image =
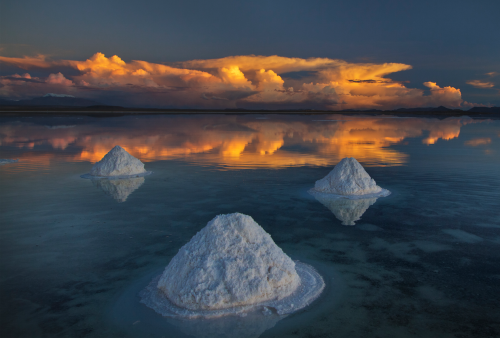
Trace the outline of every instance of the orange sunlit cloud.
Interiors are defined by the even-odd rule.
[[[476,138],[465,142],[464,144],[468,146],[474,146],[472,147],[483,145],[487,145],[491,143],[491,138]]]
[[[466,83],[473,86],[477,88],[491,88],[495,86],[495,85],[493,82],[477,80],[468,80],[470,81],[466,81]]]
[[[339,121],[314,121],[297,119],[285,120],[257,120],[246,117],[201,117],[196,119],[182,118],[153,118],[142,120],[134,120],[134,128],[110,128],[88,124],[52,127],[42,126],[28,123],[6,124],[0,126],[0,145],[9,145],[31,150],[37,146],[50,145],[53,149],[64,150],[70,146],[78,151],[69,160],[84,161],[94,163],[98,161],[115,145],[120,145],[130,153],[144,162],[182,158],[202,164],[216,164],[229,168],[256,168],[260,167],[275,168],[302,165],[328,166],[336,164],[343,157],[355,157],[366,166],[392,166],[405,164],[409,155],[389,147],[402,142],[406,139],[425,136],[422,142],[426,144],[433,144],[440,140],[450,140],[458,137],[463,126],[472,123],[479,123],[471,118],[449,118],[442,120],[418,118],[393,119],[377,117],[358,118],[340,115],[336,117]],[[308,150],[304,152],[297,152],[286,150],[295,145],[305,146]]]
[[[460,89],[447,86],[442,87],[433,82],[424,82],[428,90],[407,87],[402,83],[390,80],[387,76],[393,73],[411,69],[410,65],[395,63],[351,63],[341,60],[322,58],[292,58],[277,56],[234,56],[217,59],[185,61],[167,65],[134,60],[127,63],[118,56],[107,57],[101,53],[97,53],[85,61],[69,60],[49,61],[44,56],[17,58],[0,57],[0,63],[6,63],[23,69],[44,68],[52,73],[46,78],[20,79],[18,74],[8,77],[0,77],[0,97],[34,97],[42,93],[52,92],[67,94],[133,106],[213,108],[242,108],[277,109],[306,108],[339,110],[344,109],[387,109],[406,107],[444,106],[458,108],[469,107],[473,105],[463,100]],[[60,67],[71,67],[78,71],[78,75],[66,76]],[[305,76],[299,80],[289,75],[295,72],[306,72]]]
[[[0,62],[2,62],[13,65],[26,70],[33,68],[47,68],[52,67],[55,63],[46,61],[46,57],[42,55],[37,55],[39,56],[33,57],[24,56],[23,58],[7,57],[0,56]]]

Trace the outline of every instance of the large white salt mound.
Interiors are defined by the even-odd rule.
[[[327,176],[320,180],[316,181],[313,191],[345,196],[359,196],[374,197],[387,196],[390,192],[376,185],[376,182],[369,175],[361,165],[355,158],[345,158],[341,160]]]
[[[129,154],[125,149],[124,149],[118,145],[111,150],[98,162],[93,166],[89,174],[92,176],[106,177],[119,176],[125,177],[130,176],[134,176],[147,173],[147,172],[144,168],[144,164],[138,159]]]
[[[226,215],[219,215],[212,220],[185,245],[181,249],[168,265],[161,276],[157,277],[141,295],[143,303],[165,316],[202,317],[214,317],[248,311],[260,306],[271,306],[280,314],[290,313],[308,305],[320,294],[324,287],[323,279],[313,268],[305,264],[292,261],[274,242],[269,234],[264,231],[250,216],[235,213]]]
[[[237,213],[226,215],[220,215],[215,218],[183,247],[168,265],[159,281],[158,286],[174,304],[191,310],[206,309],[213,310],[256,303],[272,299],[281,299],[291,294],[299,286],[300,280],[295,270],[295,264],[273,241],[270,236],[249,216]]]

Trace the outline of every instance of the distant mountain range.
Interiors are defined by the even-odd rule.
[[[16,101],[12,100],[0,99],[0,106],[55,106],[78,107],[84,107],[98,105],[103,106],[102,104],[96,101],[91,100],[82,98],[77,98],[73,96],[67,95],[51,94],[47,94],[41,97],[31,99],[27,99]]]
[[[73,107],[81,109],[89,108],[89,110],[128,110],[163,111],[187,110],[192,111],[204,111],[207,109],[167,109],[145,108],[127,108],[116,106],[108,106],[92,100],[81,98],[77,98],[71,95],[51,94],[47,94],[41,97],[16,101],[12,100],[0,99],[0,107],[30,107],[29,109],[49,107],[59,108],[68,107]],[[393,110],[379,110],[375,109],[361,110],[347,109],[342,112],[367,112],[365,113],[388,112],[405,113],[422,112],[449,113],[458,112],[463,113],[463,110],[447,108],[443,106],[437,107],[409,108],[401,108]],[[474,107],[466,111],[474,113],[500,113],[500,107]],[[271,112],[275,110],[250,110],[240,108],[236,109],[223,109],[226,111],[239,112],[254,111]],[[304,110],[278,110],[284,112],[286,111],[323,112],[320,110],[302,109]]]

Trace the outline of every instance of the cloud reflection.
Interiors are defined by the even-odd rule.
[[[128,153],[144,162],[182,158],[200,164],[219,165],[225,168],[276,168],[307,165],[330,166],[347,157],[355,157],[366,166],[389,166],[402,165],[408,161],[408,155],[401,151],[391,148],[392,145],[403,144],[407,139],[421,137],[424,144],[431,145],[441,140],[450,140],[458,137],[464,125],[481,122],[470,118],[450,118],[444,119],[414,118],[359,117],[335,115],[335,120],[314,121],[308,116],[271,117],[265,120],[257,119],[252,115],[236,116],[161,116],[142,118],[123,118],[115,120],[112,127],[104,123],[73,125],[69,128],[51,128],[31,123],[5,123],[0,126],[0,144],[26,149],[48,146],[61,151],[51,154],[72,161],[98,162],[115,144],[120,144]]]

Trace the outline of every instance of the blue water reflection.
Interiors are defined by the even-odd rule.
[[[224,334],[229,337],[236,335],[235,327],[245,327],[237,320],[214,325],[210,330],[165,320],[139,303],[136,293],[150,281],[150,277],[166,266],[181,246],[217,214],[239,212],[251,215],[289,256],[315,266],[328,283],[324,295],[304,311],[244,331],[256,337],[315,336],[355,337],[379,336],[415,337],[500,336],[500,213],[500,121],[465,118],[392,118],[372,116],[308,115],[175,115],[171,116],[127,116],[110,118],[70,117],[0,118],[0,158],[20,160],[0,167],[0,305],[0,333],[2,337],[176,337]],[[342,157],[355,156],[378,183],[393,194],[361,206],[322,203],[306,192],[317,180],[325,176]],[[117,143],[142,160],[153,174],[135,182],[91,181],[79,177]]]

